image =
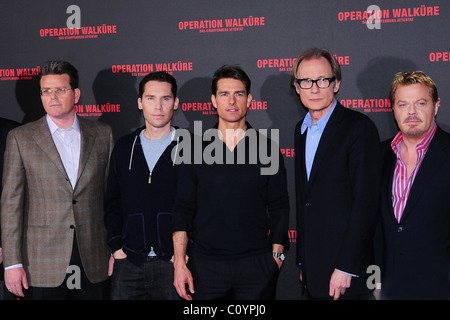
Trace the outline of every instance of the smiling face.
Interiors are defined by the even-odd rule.
[[[243,81],[230,78],[223,78],[217,81],[217,92],[211,96],[212,104],[217,110],[219,118],[219,122],[232,123],[245,123],[245,117],[247,112],[247,108],[250,106],[252,99],[252,95],[247,93],[245,85]]]
[[[151,127],[156,128],[163,128],[170,127],[170,122],[173,115],[173,111],[178,108],[179,100],[173,96],[171,84],[167,82],[164,82],[151,80],[147,82],[142,96],[138,100],[138,108],[143,111],[147,129]]]
[[[55,121],[73,120],[75,116],[75,104],[78,103],[80,96],[80,90],[78,88],[71,90],[67,90],[63,95],[58,95],[54,92],[48,96],[42,95],[41,100],[46,113]],[[60,75],[52,74],[42,76],[40,83],[41,90],[48,89],[71,89],[69,74],[62,74]]]
[[[405,137],[421,140],[430,132],[434,125],[436,116],[438,111],[438,104],[433,102],[429,88],[424,85],[416,83],[417,84],[403,85],[398,87],[395,93],[395,103],[393,106],[394,116],[400,129]]]

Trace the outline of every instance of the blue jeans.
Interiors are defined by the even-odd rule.
[[[116,300],[176,300],[180,299],[173,284],[174,276],[174,268],[172,262],[163,260],[156,257],[147,257],[141,265],[137,266],[125,259],[115,259],[111,285],[111,299]]]

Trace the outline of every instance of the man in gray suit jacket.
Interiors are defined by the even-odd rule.
[[[103,203],[109,158],[113,145],[112,130],[105,124],[76,117],[75,104],[79,102],[78,72],[70,63],[63,61],[50,61],[42,66],[40,82],[42,103],[47,115],[36,121],[24,125],[11,131],[8,136],[4,162],[1,224],[6,287],[15,296],[24,296],[31,299],[97,299],[105,297],[110,255],[106,242],[106,232],[103,222]]]

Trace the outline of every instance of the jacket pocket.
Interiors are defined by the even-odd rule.
[[[144,217],[143,213],[136,213],[128,215],[126,225],[124,229],[123,240],[124,238],[124,247],[125,247],[132,252],[137,253],[142,253],[145,249],[146,245]]]

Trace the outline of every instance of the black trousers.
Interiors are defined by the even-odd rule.
[[[269,300],[275,298],[276,284],[279,272],[278,266],[270,251],[235,259],[219,260],[205,259],[194,257],[190,257],[188,263],[188,267],[191,272],[193,277],[195,294],[193,294],[193,299],[202,300],[213,300],[217,299],[238,300]]]
[[[76,236],[74,234],[74,239],[72,253],[70,263],[71,266],[78,266],[80,271],[80,284],[79,289],[75,288],[71,288],[74,281],[71,281],[72,274],[68,273],[60,286],[47,288],[48,287],[31,287],[27,290],[24,291],[25,296],[25,300],[101,300],[108,299],[109,295],[109,280],[94,284],[89,281],[82,265],[77,243]]]

